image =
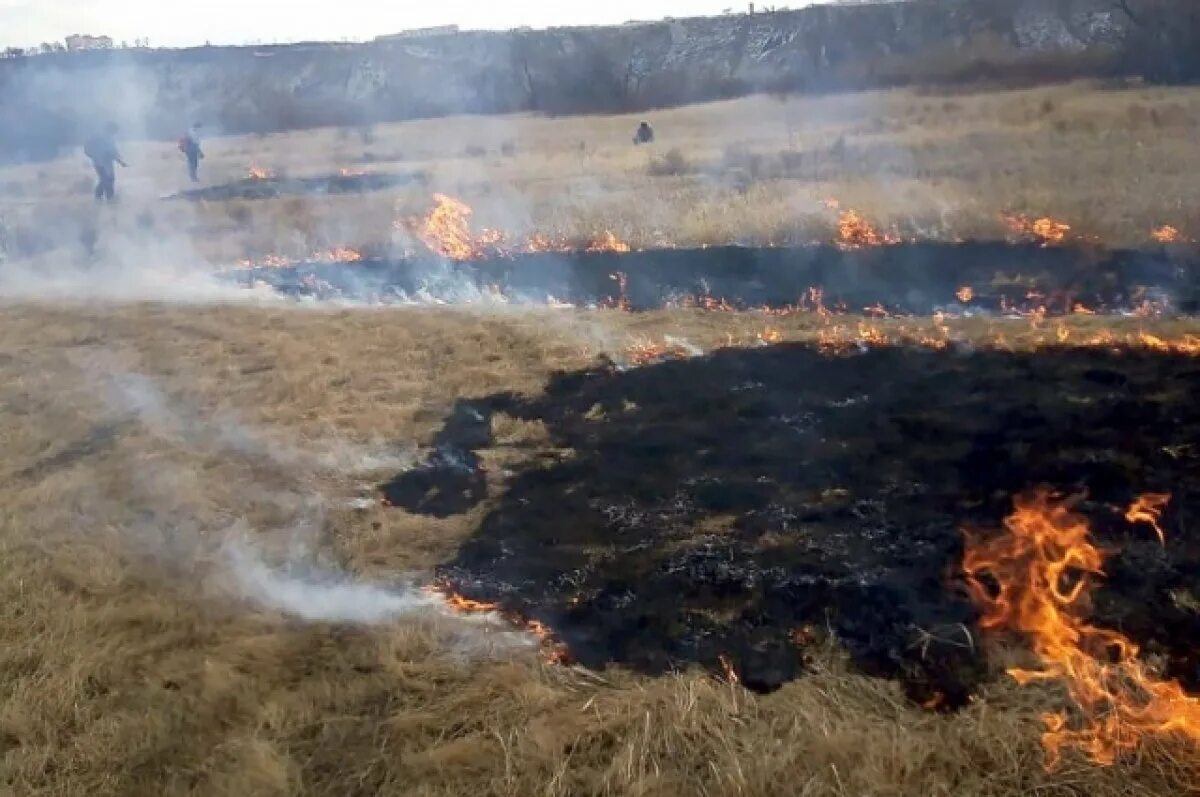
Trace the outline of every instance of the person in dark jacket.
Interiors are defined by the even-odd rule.
[[[115,138],[118,131],[117,125],[109,123],[102,132],[91,139],[85,144],[85,155],[91,160],[97,174],[98,182],[95,192],[96,200],[115,200],[115,163],[127,168],[127,164],[122,158],[116,145]]]
[[[200,144],[199,125],[195,125],[179,140],[179,148],[186,158],[189,177],[194,182],[198,182],[198,171],[199,163],[204,157]]]
[[[653,130],[648,122],[642,121],[639,126],[633,140],[636,145],[653,143],[655,135]]]

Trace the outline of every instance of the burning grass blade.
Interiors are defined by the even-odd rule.
[[[724,654],[718,654],[718,661],[722,669],[725,681],[731,685],[739,685],[741,681],[740,677],[728,656]]]
[[[510,235],[501,230],[487,228],[477,233],[472,230],[471,220],[475,210],[459,199],[443,194],[434,194],[434,206],[423,219],[404,219],[396,221],[395,228],[412,232],[431,252],[445,258],[458,261],[480,260],[490,257],[506,257],[515,252],[535,253],[585,251],[589,253],[627,253],[633,251],[633,247],[610,230],[606,230],[593,238],[585,247],[574,247],[566,238],[533,232],[523,243],[515,243]]]
[[[1065,242],[1072,229],[1070,225],[1060,220],[1049,217],[1033,219],[1027,216],[1018,214],[1004,214],[1000,217],[1013,236],[1020,240],[1031,240],[1040,242],[1043,247],[1060,245]]]
[[[613,232],[607,230],[593,241],[585,250],[590,253],[608,252],[615,253],[627,253],[632,251],[632,247],[627,243],[618,238]]]
[[[1103,555],[1091,539],[1088,521],[1044,489],[1016,499],[1014,513],[1004,521],[1007,534],[987,540],[969,535],[962,565],[972,597],[982,609],[981,628],[992,631],[1014,631],[1028,638],[1041,667],[1037,670],[1009,669],[1009,673],[1021,686],[1046,680],[1063,684],[1071,701],[1070,709],[1045,714],[1042,741],[1047,754],[1046,769],[1058,768],[1064,750],[1077,749],[1098,765],[1110,765],[1139,749],[1150,737],[1171,735],[1200,746],[1200,698],[1186,694],[1178,682],[1164,680],[1139,658],[1139,647],[1121,633],[1091,625],[1084,617],[1095,580],[1102,575]],[[1148,517],[1156,524],[1165,496],[1155,495],[1136,502],[1129,512],[1141,522]]]
[[[539,642],[541,659],[548,664],[571,664],[573,658],[568,647],[558,639],[554,631],[546,624],[538,620],[526,618],[504,609],[497,603],[477,600],[466,597],[445,584],[426,585],[422,592],[442,601],[447,609],[456,614],[469,615],[493,615],[530,634]]]
[[[1165,545],[1166,540],[1164,531],[1160,523],[1162,514],[1172,497],[1170,494],[1148,493],[1137,497],[1124,515],[1125,519],[1131,524],[1144,523],[1149,525],[1153,528],[1159,539],[1161,544]]]
[[[1158,243],[1163,244],[1168,244],[1179,243],[1183,241],[1183,237],[1178,229],[1170,225],[1163,225],[1151,231],[1151,238]]]
[[[848,209],[841,212],[838,222],[838,237],[836,243],[838,247],[846,250],[898,244],[902,240],[895,234],[881,232],[876,228],[854,209]]]

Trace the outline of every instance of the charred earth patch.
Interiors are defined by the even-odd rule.
[[[450,589],[550,626],[579,662],[597,668],[614,662],[648,673],[661,673],[698,663],[719,673],[730,668],[748,688],[767,691],[804,672],[807,648],[828,634],[837,637],[864,671],[901,680],[912,698],[928,705],[961,706],[988,671],[972,605],[960,586],[963,528],[997,528],[1016,494],[1040,483],[1085,496],[1081,504],[1102,543],[1115,551],[1094,608],[1096,623],[1122,630],[1171,663],[1172,674],[1194,684],[1199,681],[1192,656],[1200,637],[1195,583],[1200,547],[1184,518],[1195,516],[1200,492],[1200,368],[1194,359],[1137,351],[1069,349],[1023,353],[879,348],[858,356],[830,357],[802,344],[727,351],[625,371],[606,365],[554,377],[538,397],[499,395],[460,401],[437,440],[427,467],[385,487],[409,511],[446,515],[485,499],[475,452],[488,448],[492,416],[500,413],[545,424],[552,444],[495,485],[493,504],[475,534],[439,572]],[[1120,519],[1134,496],[1150,489],[1175,495],[1165,519],[1167,546]]]
[[[231,183],[184,191],[168,198],[195,201],[261,200],[287,196],[317,196],[376,192],[409,184],[416,180],[416,176],[409,174],[364,173],[360,174],[344,174],[297,178],[279,177],[250,177]]]
[[[380,300],[429,295],[447,301],[460,301],[466,292],[540,304],[550,299],[582,305],[606,305],[641,310],[690,305],[738,309],[754,307],[787,308],[803,303],[856,312],[872,307],[899,313],[926,314],[945,308],[991,312],[1044,309],[1049,314],[1070,313],[1081,307],[1091,310],[1127,310],[1145,301],[1168,302],[1187,313],[1200,307],[1200,267],[1191,249],[1114,250],[982,242],[947,244],[928,242],[846,249],[833,246],[778,248],[718,247],[703,249],[661,249],[627,253],[595,252],[527,253],[462,262],[443,261],[429,256],[394,259],[369,258],[350,264],[313,263],[243,270],[234,277],[245,282],[265,282],[286,295]]]

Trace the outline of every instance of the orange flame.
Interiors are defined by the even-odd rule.
[[[569,651],[564,644],[558,641],[552,629],[540,621],[521,617],[511,612],[506,612],[496,603],[475,600],[466,597],[441,584],[426,585],[422,590],[428,595],[442,599],[450,610],[463,614],[497,614],[514,625],[521,626],[527,632],[536,637],[543,646],[542,657],[547,663],[568,664],[571,659]]]
[[[433,194],[434,206],[424,218],[419,220],[398,220],[394,227],[411,231],[433,252],[447,258],[461,261],[509,255],[516,250],[529,253],[578,251],[579,247],[574,246],[564,238],[533,232],[522,244],[514,241],[502,230],[484,229],[477,234],[471,228],[472,207],[460,200],[443,194]],[[607,229],[591,240],[582,250],[593,253],[605,252],[624,253],[632,251],[632,247]]]
[[[633,250],[631,246],[618,238],[613,232],[606,230],[603,234],[593,240],[586,250],[588,253],[608,252],[619,253],[627,253]]]
[[[1095,577],[1102,574],[1103,555],[1090,538],[1088,521],[1043,489],[1016,499],[1014,513],[1003,522],[1008,534],[987,541],[968,535],[963,567],[972,596],[984,612],[979,624],[986,630],[1013,630],[1028,637],[1041,666],[1038,670],[1010,669],[1008,673],[1022,685],[1042,681],[1061,681],[1070,697],[1072,712],[1061,711],[1045,715],[1043,740],[1049,770],[1058,766],[1063,749],[1079,749],[1097,764],[1108,765],[1139,748],[1146,737],[1170,734],[1200,744],[1200,698],[1186,694],[1177,682],[1163,680],[1138,658],[1139,648],[1122,634],[1091,625],[1083,617]],[[998,588],[992,590],[981,578],[986,573]]]
[[[1063,243],[1071,230],[1071,226],[1062,221],[1047,217],[1032,219],[1023,215],[1011,215],[1005,214],[1000,216],[1012,234],[1021,238],[1031,238],[1040,242],[1044,247]]]
[[[853,249],[894,244],[899,242],[898,238],[890,234],[880,232],[855,210],[849,209],[841,213],[838,223],[838,238],[836,243],[839,248],[846,249]]]
[[[476,256],[478,249],[471,232],[469,222],[473,212],[470,206],[454,198],[441,194],[435,194],[433,198],[435,203],[418,231],[419,236],[423,242],[431,251],[448,258],[458,260],[466,260]]]
[[[568,248],[567,244],[561,239],[556,239],[541,233],[533,233],[527,240],[525,246],[525,251],[532,253],[562,251]]]
[[[351,263],[363,261],[363,256],[361,252],[355,249],[347,247],[335,247],[328,250],[316,253],[315,259],[328,262]]]
[[[1136,342],[1145,348],[1155,351],[1174,354],[1183,354],[1189,356],[1200,356],[1200,337],[1186,334],[1177,339],[1167,339],[1145,332],[1139,332],[1136,337]]]
[[[922,708],[929,711],[937,711],[945,705],[946,698],[945,694],[939,691],[935,691],[929,698],[921,703]]]
[[[765,344],[775,344],[780,343],[783,339],[783,335],[779,330],[772,327],[768,327],[758,334],[758,340]]]
[[[1130,523],[1145,523],[1150,525],[1156,533],[1161,543],[1165,544],[1165,533],[1160,524],[1161,515],[1172,498],[1171,494],[1147,493],[1136,498],[1123,517]]]
[[[973,288],[969,286],[963,286],[956,292],[956,296],[959,302],[963,304],[966,304],[970,302],[974,299],[975,293]]]
[[[670,359],[687,359],[695,353],[679,343],[665,340],[660,342],[643,339],[634,341],[626,346],[624,354],[625,358],[629,363],[639,366],[647,365]]]
[[[740,678],[734,667],[728,657],[724,654],[718,654],[718,660],[724,673],[725,678],[728,683],[735,685],[740,684]]]
[[[248,178],[252,180],[264,180],[273,178],[276,175],[270,170],[262,167],[252,166],[248,171]]]
[[[889,345],[890,341],[889,337],[883,330],[876,326],[861,321],[858,326],[858,343],[862,346],[871,347],[869,346],[883,347]]]
[[[1170,225],[1164,225],[1151,231],[1151,237],[1157,242],[1163,244],[1177,243],[1182,241],[1182,235],[1178,229]]]

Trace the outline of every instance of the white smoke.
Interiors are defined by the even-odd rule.
[[[287,470],[296,484],[294,489],[255,480],[251,469],[245,482],[222,483],[219,496],[207,489],[201,473],[158,456],[153,467],[134,473],[133,497],[147,516],[129,526],[130,539],[155,556],[201,560],[217,568],[212,580],[240,600],[307,621],[374,625],[436,616],[464,629],[501,624],[497,616],[460,617],[452,614],[437,595],[419,588],[415,574],[401,574],[395,586],[363,581],[328,563],[318,564],[312,553],[318,547],[326,509],[333,504],[321,491],[320,473],[362,473],[411,466],[412,456],[394,447],[363,447],[343,442],[318,449],[281,443],[277,436],[226,416],[205,420],[197,410],[179,406],[156,381],[145,375],[121,370],[114,361],[94,358],[83,369],[89,389],[101,398],[107,408],[182,454],[192,456],[216,453],[226,459],[239,457],[264,458]],[[187,507],[176,496],[199,496],[205,501],[235,501],[239,507],[219,507],[214,521],[253,507],[268,507],[277,517],[271,528],[254,528],[244,519],[222,528],[186,515]],[[218,541],[217,556],[203,554]],[[514,637],[509,644],[529,644]]]
[[[147,431],[160,438],[194,448],[209,448],[249,458],[268,461],[281,468],[338,474],[360,475],[409,469],[416,463],[416,448],[376,442],[368,445],[358,445],[342,440],[327,440],[298,445],[244,422],[229,410],[223,410],[206,416],[197,408],[187,408],[182,401],[171,401],[157,383],[144,375],[125,372],[100,358],[91,360],[86,366],[92,382],[99,384],[110,408],[118,412],[132,414]]]
[[[669,335],[664,335],[664,342],[669,345],[685,351],[689,357],[702,357],[705,353],[702,348],[681,337]]]
[[[440,611],[445,603],[413,586],[391,587],[353,580],[344,574],[320,569],[302,562],[292,562],[281,568],[274,568],[268,564],[262,551],[244,542],[233,540],[225,546],[226,561],[242,598],[266,608],[288,614],[307,621],[377,625]]]

